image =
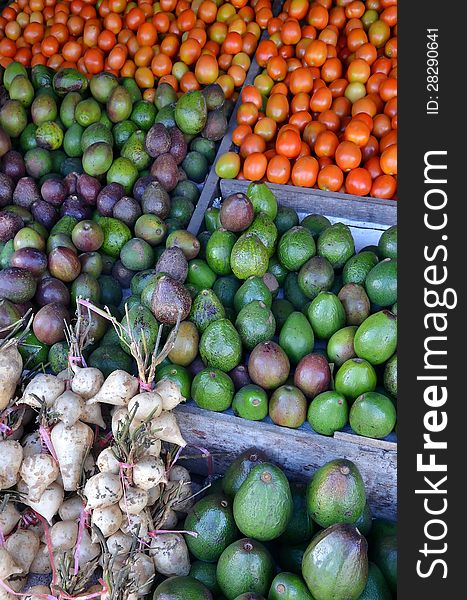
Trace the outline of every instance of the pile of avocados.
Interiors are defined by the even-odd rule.
[[[270,463],[263,452],[251,447],[237,457],[221,478],[215,481],[205,496],[194,504],[183,523],[183,529],[189,533],[184,536],[192,558],[190,573],[168,578],[158,584],[154,593],[155,600],[391,600],[396,592],[397,566],[396,523],[385,519],[373,518],[366,497],[364,484],[356,465],[349,460],[335,459],[318,469],[308,484],[290,482],[280,468]]]
[[[103,183],[117,183],[122,185],[127,195],[131,196],[135,183],[140,176],[153,175],[167,191],[172,193],[179,182],[186,180],[199,184],[203,182],[216,154],[216,143],[225,134],[232,104],[226,101],[221,87],[217,84],[179,96],[169,84],[163,83],[156,88],[154,103],[143,99],[142,92],[132,78],[119,79],[111,73],[101,72],[89,80],[75,69],[67,68],[56,73],[45,65],[36,65],[29,72],[21,63],[11,62],[0,76],[0,156],[7,155],[0,179],[0,199],[12,201],[15,195],[37,195],[57,208],[64,201],[55,194],[50,198],[42,193],[42,184],[49,179],[57,180],[71,173],[85,173]],[[24,159],[23,164],[14,166],[11,161],[18,161],[19,152]],[[21,181],[26,176],[30,181]]]
[[[317,433],[331,435],[349,424],[356,434],[374,438],[385,438],[394,430],[396,423],[397,365],[397,226],[382,232],[378,245],[356,252],[353,236],[348,226],[314,214],[305,217],[301,222],[293,209],[278,206],[275,198],[265,183],[251,183],[246,194],[238,193],[224,199],[220,208],[209,208],[205,215],[206,229],[198,237],[200,247],[196,256],[190,255],[184,284],[192,296],[191,310],[168,363],[161,367],[165,376],[175,379],[200,408],[221,412],[231,408],[236,416],[256,421],[268,418],[278,425],[296,429],[307,421]],[[129,301],[139,302],[133,295]]]

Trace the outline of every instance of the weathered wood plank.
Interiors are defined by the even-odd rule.
[[[190,405],[177,407],[177,419],[183,434],[188,443],[206,448],[213,453],[215,472],[223,473],[226,468],[239,453],[248,448],[254,446],[266,452],[270,459],[280,465],[291,479],[307,481],[316,469],[328,461],[337,458],[346,458],[356,463],[365,482],[369,502],[375,515],[395,519],[397,512],[397,451],[368,444],[365,438],[350,435],[352,440],[326,437],[306,431],[290,430],[261,422],[252,422],[222,413],[211,413]],[[188,462],[190,469],[198,473],[206,474],[206,461],[197,459]]]

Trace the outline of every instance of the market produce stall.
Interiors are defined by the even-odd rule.
[[[0,29],[0,600],[12,600],[33,584],[29,597],[126,600],[154,594],[154,599],[257,600],[297,597],[313,600],[392,598],[395,593],[397,489],[397,230],[396,221],[397,143],[397,15],[392,0],[317,2],[166,0],[159,2],[18,0],[2,10]],[[324,565],[316,558],[324,548],[342,557],[342,565]]]

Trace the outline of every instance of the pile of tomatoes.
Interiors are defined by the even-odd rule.
[[[43,64],[56,69],[72,67],[89,76],[105,70],[120,76],[134,78],[142,89],[151,90],[161,81],[169,82],[177,91],[187,92],[215,82],[219,82],[228,98],[243,84],[261,34],[273,17],[270,0],[191,0],[138,0],[131,2],[127,0],[16,0],[3,9],[0,19],[0,65],[5,66],[13,60],[28,66]]]
[[[397,0],[286,0],[280,15],[268,21],[269,39],[260,40],[256,53],[257,62],[264,70],[256,78],[253,85],[244,87],[237,115],[237,126],[232,135],[234,144],[239,147],[239,153],[230,152],[221,157],[216,168],[219,175],[254,180],[265,179],[271,183],[289,184],[363,196],[368,195],[384,199],[395,198],[397,185]]]

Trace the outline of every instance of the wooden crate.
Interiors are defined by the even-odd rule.
[[[344,433],[338,433],[333,437],[327,437],[308,431],[287,429],[263,422],[253,422],[224,413],[211,413],[189,404],[176,409],[177,419],[183,435],[189,444],[208,449],[213,455],[214,469],[216,473],[223,473],[227,467],[238,454],[246,449],[254,446],[264,451],[271,460],[282,467],[291,480],[307,482],[316,469],[332,459],[345,458],[353,461],[358,467],[365,482],[369,502],[375,516],[395,519],[397,514],[397,452],[395,443],[364,438]],[[194,473],[207,474],[207,461],[199,458],[181,463],[188,466]]]

